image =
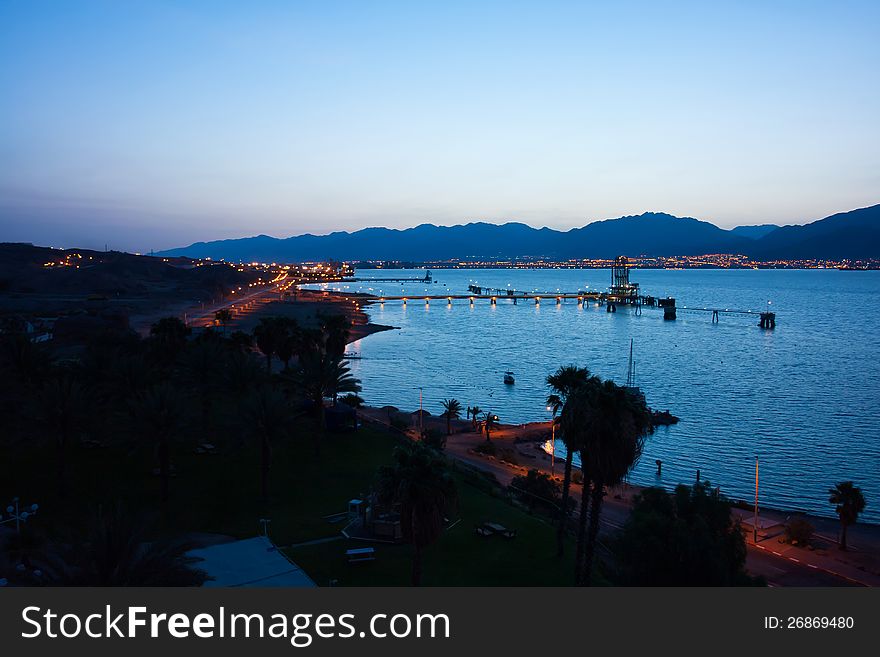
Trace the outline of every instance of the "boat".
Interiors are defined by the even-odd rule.
[[[636,384],[635,369],[635,362],[633,356],[633,341],[631,338],[627,377],[624,387],[631,395],[643,401],[645,400],[644,394]]]
[[[504,375],[503,382],[508,385],[512,385],[516,382],[515,381],[513,374],[511,371],[506,371]]]

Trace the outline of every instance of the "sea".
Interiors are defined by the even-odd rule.
[[[464,407],[476,405],[512,424],[549,420],[546,377],[562,365],[575,364],[621,384],[626,381],[632,344],[635,379],[651,408],[676,414],[681,422],[652,433],[629,482],[668,487],[695,482],[698,473],[732,499],[754,501],[756,457],[759,461],[758,503],[770,507],[833,517],[827,490],[837,482],[851,480],[861,487],[868,501],[862,520],[880,523],[880,271],[687,269],[683,270],[631,269],[630,280],[639,284],[642,295],[676,298],[677,320],[664,320],[662,309],[620,307],[612,314],[603,306],[569,300],[557,304],[553,295],[581,291],[606,291],[611,283],[610,269],[433,269],[431,282],[369,280],[380,278],[423,278],[426,270],[359,269],[355,280],[311,287],[386,296],[409,296],[408,302],[391,301],[366,307],[372,322],[397,327],[350,344],[351,368],[364,387],[361,396],[371,405],[417,410],[421,393],[425,410],[439,415],[443,398],[457,398]],[[494,306],[487,300],[425,300],[418,295],[467,295],[469,285],[544,294],[539,304],[521,298],[515,304],[503,293]],[[776,314],[776,329],[759,329],[759,312],[770,310]],[[504,372],[513,372],[515,385],[504,385]],[[711,309],[721,310],[715,323]]]

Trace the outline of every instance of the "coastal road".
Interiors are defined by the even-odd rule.
[[[747,541],[747,569],[752,575],[763,576],[770,586],[785,587],[800,586],[858,587],[867,585],[856,580],[775,552],[773,547],[753,544]],[[469,451],[469,446],[473,444],[473,435],[468,439],[466,434],[458,434],[451,437],[447,445],[447,452],[457,459],[493,475],[503,485],[508,485],[514,476],[522,473],[529,468],[516,468],[500,461],[476,455]],[[628,518],[630,510],[629,501],[623,496],[619,499],[609,494],[604,503],[600,526],[600,538],[608,538],[621,528]],[[572,484],[572,495],[580,501],[582,487]],[[557,462],[556,473],[561,474],[562,464]],[[539,464],[530,464],[531,467],[547,470]]]

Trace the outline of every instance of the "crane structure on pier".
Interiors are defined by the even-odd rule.
[[[637,304],[639,301],[639,284],[630,281],[629,276],[629,271],[630,267],[628,260],[625,256],[617,256],[611,269],[611,286],[609,290],[609,297],[616,302],[626,304]]]

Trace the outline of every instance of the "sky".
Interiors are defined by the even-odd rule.
[[[801,223],[880,201],[880,2],[704,2],[525,2],[235,1],[0,0],[0,241],[141,251],[263,233],[281,237],[380,226],[518,221],[562,230],[602,219],[650,211],[697,217],[727,228],[742,224]]]

